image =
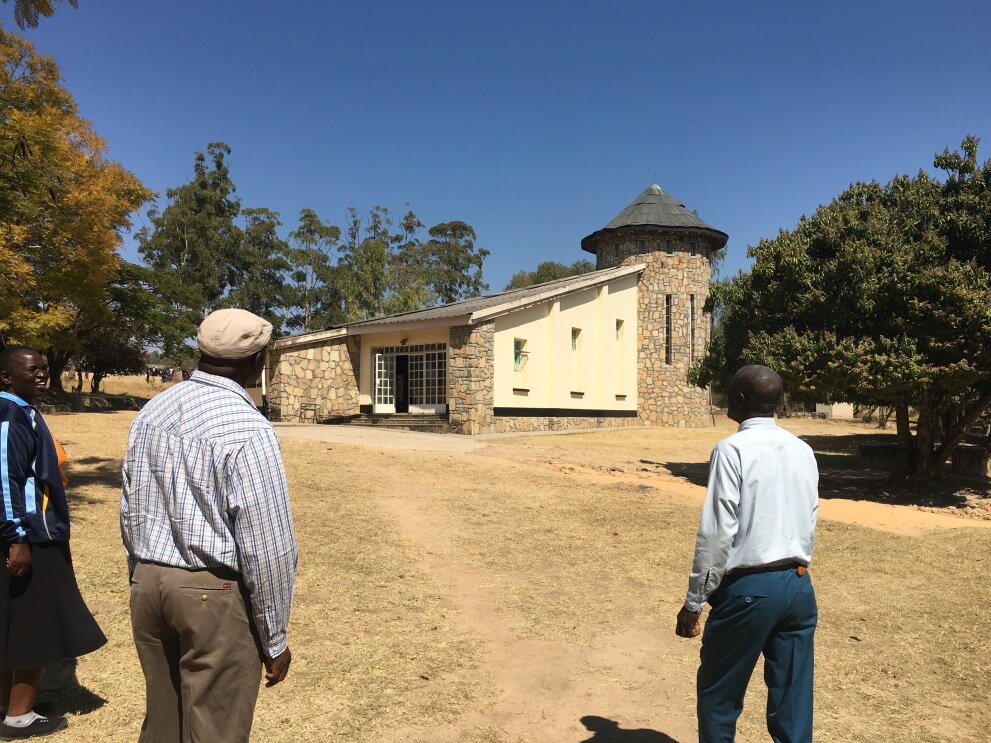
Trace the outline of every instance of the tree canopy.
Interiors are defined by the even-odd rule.
[[[14,19],[20,29],[33,28],[37,27],[41,17],[51,17],[59,0],[14,0]],[[74,8],[78,8],[78,0],[65,0]],[[1,0],[6,4],[11,0]]]
[[[750,249],[753,268],[713,287],[707,308],[720,316],[718,331],[691,378],[699,384],[722,383],[743,363],[763,363],[779,371],[790,391],[814,395],[819,401],[847,401],[895,407],[902,444],[911,451],[914,476],[920,480],[939,473],[942,463],[968,429],[991,404],[991,163],[977,164],[978,139],[967,136],[957,153],[947,150],[936,156],[933,164],[947,174],[943,181],[920,171],[916,176],[898,176],[887,184],[856,183],[795,227]],[[915,437],[909,428],[908,406],[919,411]]]
[[[396,225],[388,208],[376,205],[364,214],[355,207],[346,209],[345,229],[325,223],[312,208],[301,209],[297,227],[282,238],[280,214],[262,207],[242,208],[228,164],[231,151],[226,144],[216,141],[195,156],[191,181],[167,191],[164,206],[149,210],[149,225],[138,232],[139,249],[147,266],[147,283],[168,305],[173,332],[162,335],[165,352],[179,355],[204,315],[219,307],[242,306],[272,321],[276,334],[285,329],[309,331],[383,315],[411,311],[442,302],[451,302],[475,296],[487,287],[482,278],[482,265],[489,251],[476,245],[477,236],[471,226],[460,220],[440,223],[427,229],[410,208]]]
[[[78,347],[77,330],[105,313],[111,283],[117,278],[121,266],[117,251],[121,243],[121,232],[130,226],[130,215],[152,195],[130,172],[104,157],[105,146],[86,120],[79,116],[73,99],[61,85],[57,65],[49,58],[36,54],[32,45],[0,28],[0,342],[17,341],[46,349],[55,373]]]
[[[547,261],[539,263],[534,271],[520,270],[513,275],[504,290],[518,289],[533,285],[577,275],[588,273],[595,270],[595,264],[585,259],[580,259],[569,265],[553,261]]]

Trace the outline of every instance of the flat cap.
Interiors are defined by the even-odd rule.
[[[246,358],[266,347],[272,335],[272,325],[265,319],[243,309],[229,308],[215,311],[206,317],[199,326],[197,345],[202,353],[217,359],[230,360]]]

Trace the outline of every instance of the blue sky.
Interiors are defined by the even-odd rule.
[[[377,203],[401,214],[408,202],[426,225],[460,218],[473,226],[490,254],[484,272],[493,291],[503,287],[513,272],[547,259],[569,263],[582,257],[579,240],[607,222],[654,180],[730,238],[723,276],[747,266],[746,247],[787,228],[856,180],[880,180],[930,167],[933,154],[973,133],[985,139],[980,158],[991,157],[991,2],[963,2],[636,2],[350,2],[230,0],[80,0],[78,10],[61,3],[54,17],[23,33],[41,52],[54,57],[83,114],[107,141],[111,155],[158,193],[190,179],[194,152],[219,139],[232,146],[231,170],[244,206],[274,208],[291,230],[301,207],[314,208],[326,222],[342,225],[349,204],[363,211]],[[15,33],[11,5],[0,5],[0,20]]]

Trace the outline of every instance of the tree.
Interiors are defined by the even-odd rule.
[[[155,290],[171,304],[174,320],[183,339],[194,337],[199,321],[218,306],[235,279],[238,251],[242,244],[242,233],[235,221],[242,210],[226,161],[231,149],[221,141],[208,144],[206,153],[195,153],[193,180],[166,193],[167,203],[164,209],[153,208],[148,212],[151,228],[143,228],[137,234],[140,251],[151,271],[150,280]],[[181,349],[169,346],[167,353],[178,354]]]
[[[428,230],[431,239],[426,243],[427,281],[441,303],[451,303],[478,296],[483,291],[489,289],[482,279],[482,268],[484,260],[489,254],[488,250],[475,247],[476,234],[471,226],[461,221],[436,224]]]
[[[476,234],[471,226],[461,220],[438,224],[428,229],[429,241],[423,242],[417,234],[425,225],[408,209],[396,233],[388,208],[376,206],[364,217],[353,207],[349,208],[345,236],[333,274],[336,292],[341,304],[341,322],[352,322],[386,314],[414,311],[440,302],[449,303],[476,296],[488,286],[482,281],[482,264],[490,251],[475,246]]]
[[[910,453],[911,470],[916,483],[941,474],[943,463],[970,426],[991,406],[991,163],[977,166],[977,138],[967,137],[959,152],[944,151],[933,163],[948,174],[942,183],[924,173],[897,177],[886,185],[857,183],[790,230],[749,250],[755,261],[751,271],[714,286],[706,310],[719,311],[721,328],[691,378],[700,385],[724,381],[742,362],[763,363],[781,372],[789,391],[812,394],[824,402],[842,400],[895,407],[899,440]],[[913,438],[908,419],[909,406],[918,409],[917,431]]]
[[[594,265],[590,260],[581,259],[569,265],[553,261],[540,262],[534,271],[521,270],[512,275],[510,282],[506,285],[505,290],[518,289],[533,285],[584,274],[596,270]]]
[[[37,27],[41,17],[50,17],[54,14],[55,6],[60,0],[14,0],[14,15],[15,21],[21,30]],[[66,0],[74,8],[78,8],[78,0]],[[6,5],[11,0],[2,0]]]
[[[388,270],[392,237],[389,232],[391,225],[388,209],[375,205],[364,219],[353,206],[347,209],[348,218],[344,241],[334,276],[341,298],[344,321],[352,322],[384,314],[386,294],[388,290]]]
[[[324,224],[313,209],[304,209],[300,211],[298,228],[289,234],[291,246],[287,255],[290,265],[285,297],[288,311],[287,326],[305,333],[340,321],[340,299],[336,295],[333,283],[334,266],[332,254],[340,240],[341,232],[339,227]]]
[[[278,336],[281,332],[284,308],[286,303],[284,276],[291,266],[288,258],[289,244],[278,235],[277,229],[281,224],[277,213],[263,208],[249,208],[242,211],[246,224],[241,234],[241,243],[233,258],[229,292],[222,302],[228,306],[243,308],[267,319],[272,323],[274,335]]]
[[[131,173],[104,157],[105,144],[78,114],[71,96],[60,86],[58,69],[51,59],[37,55],[30,44],[0,29],[0,337],[45,348],[52,371],[52,389],[61,390],[61,371],[78,346],[76,330],[104,310],[110,284],[119,270],[118,250],[121,232],[130,226],[130,215],[152,195]]]

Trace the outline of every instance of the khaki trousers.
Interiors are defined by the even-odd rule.
[[[132,576],[130,606],[134,640],[146,682],[146,713],[138,743],[247,743],[261,677],[261,654],[238,575],[226,570],[189,570],[139,562]]]

